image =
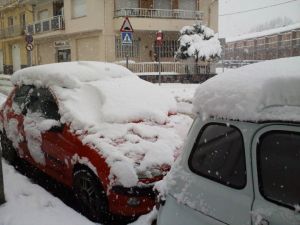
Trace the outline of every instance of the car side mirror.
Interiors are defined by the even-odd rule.
[[[49,130],[50,132],[54,132],[58,133],[63,131],[64,125],[61,124],[61,125],[56,126],[52,126]]]

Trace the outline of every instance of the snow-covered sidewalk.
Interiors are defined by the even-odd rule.
[[[96,225],[84,217],[71,208],[66,205],[59,199],[52,195],[40,186],[31,182],[28,178],[22,175],[4,160],[2,160],[4,180],[4,187],[6,202],[5,204],[0,206],[0,225]]]

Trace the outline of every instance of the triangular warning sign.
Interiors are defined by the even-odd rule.
[[[120,29],[121,32],[133,32],[133,29],[130,22],[128,17],[127,16],[124,20],[123,24]]]

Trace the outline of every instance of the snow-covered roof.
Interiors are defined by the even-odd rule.
[[[96,62],[72,62],[66,63],[43,65],[24,69],[17,72],[11,77],[14,84],[31,84],[49,87],[55,95],[58,101],[61,118],[61,122],[69,124],[71,129],[79,135],[84,143],[93,147],[103,155],[111,169],[111,177],[116,177],[118,182],[127,187],[136,185],[138,178],[138,174],[148,170],[148,177],[154,168],[159,168],[164,164],[172,164],[182,144],[182,140],[174,127],[181,126],[177,115],[171,116],[168,115],[176,113],[176,103],[174,98],[162,88],[141,79],[125,68],[115,64]]]
[[[212,116],[222,118],[246,121],[264,121],[269,120],[292,121],[300,121],[300,57],[293,57],[291,58],[285,58],[267,61],[246,66],[220,74],[201,84],[197,89],[195,93],[193,102],[194,106],[193,111],[200,114],[205,118]]]
[[[57,85],[62,87],[71,88],[79,87],[81,82],[85,82],[101,80],[112,78],[116,78],[131,75],[133,75],[129,70],[122,66],[110,63],[101,62],[85,61],[80,61],[76,62],[58,63],[41,65],[33,67],[29,67],[18,71],[13,74],[12,79],[13,84],[17,85],[22,84],[33,84],[37,86],[47,86]]]
[[[249,39],[262,37],[267,36],[284,32],[289,31],[295,30],[296,29],[300,29],[300,23],[296,23],[294,24],[282,27],[280,27],[263,31],[259,32],[252,33],[240,35],[240,36],[226,38],[226,42],[232,42],[236,41]]]

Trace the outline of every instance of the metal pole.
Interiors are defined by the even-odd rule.
[[[32,51],[29,51],[29,66],[32,67]]]
[[[126,67],[128,70],[128,58],[129,60],[128,51],[126,54]]]
[[[0,205],[4,203],[5,202],[4,189],[3,173],[2,170],[2,162],[1,158],[2,158],[1,156],[2,154],[0,150]]]
[[[159,85],[161,85],[161,52],[160,54],[161,50],[161,44],[158,48],[158,55],[159,69]]]

